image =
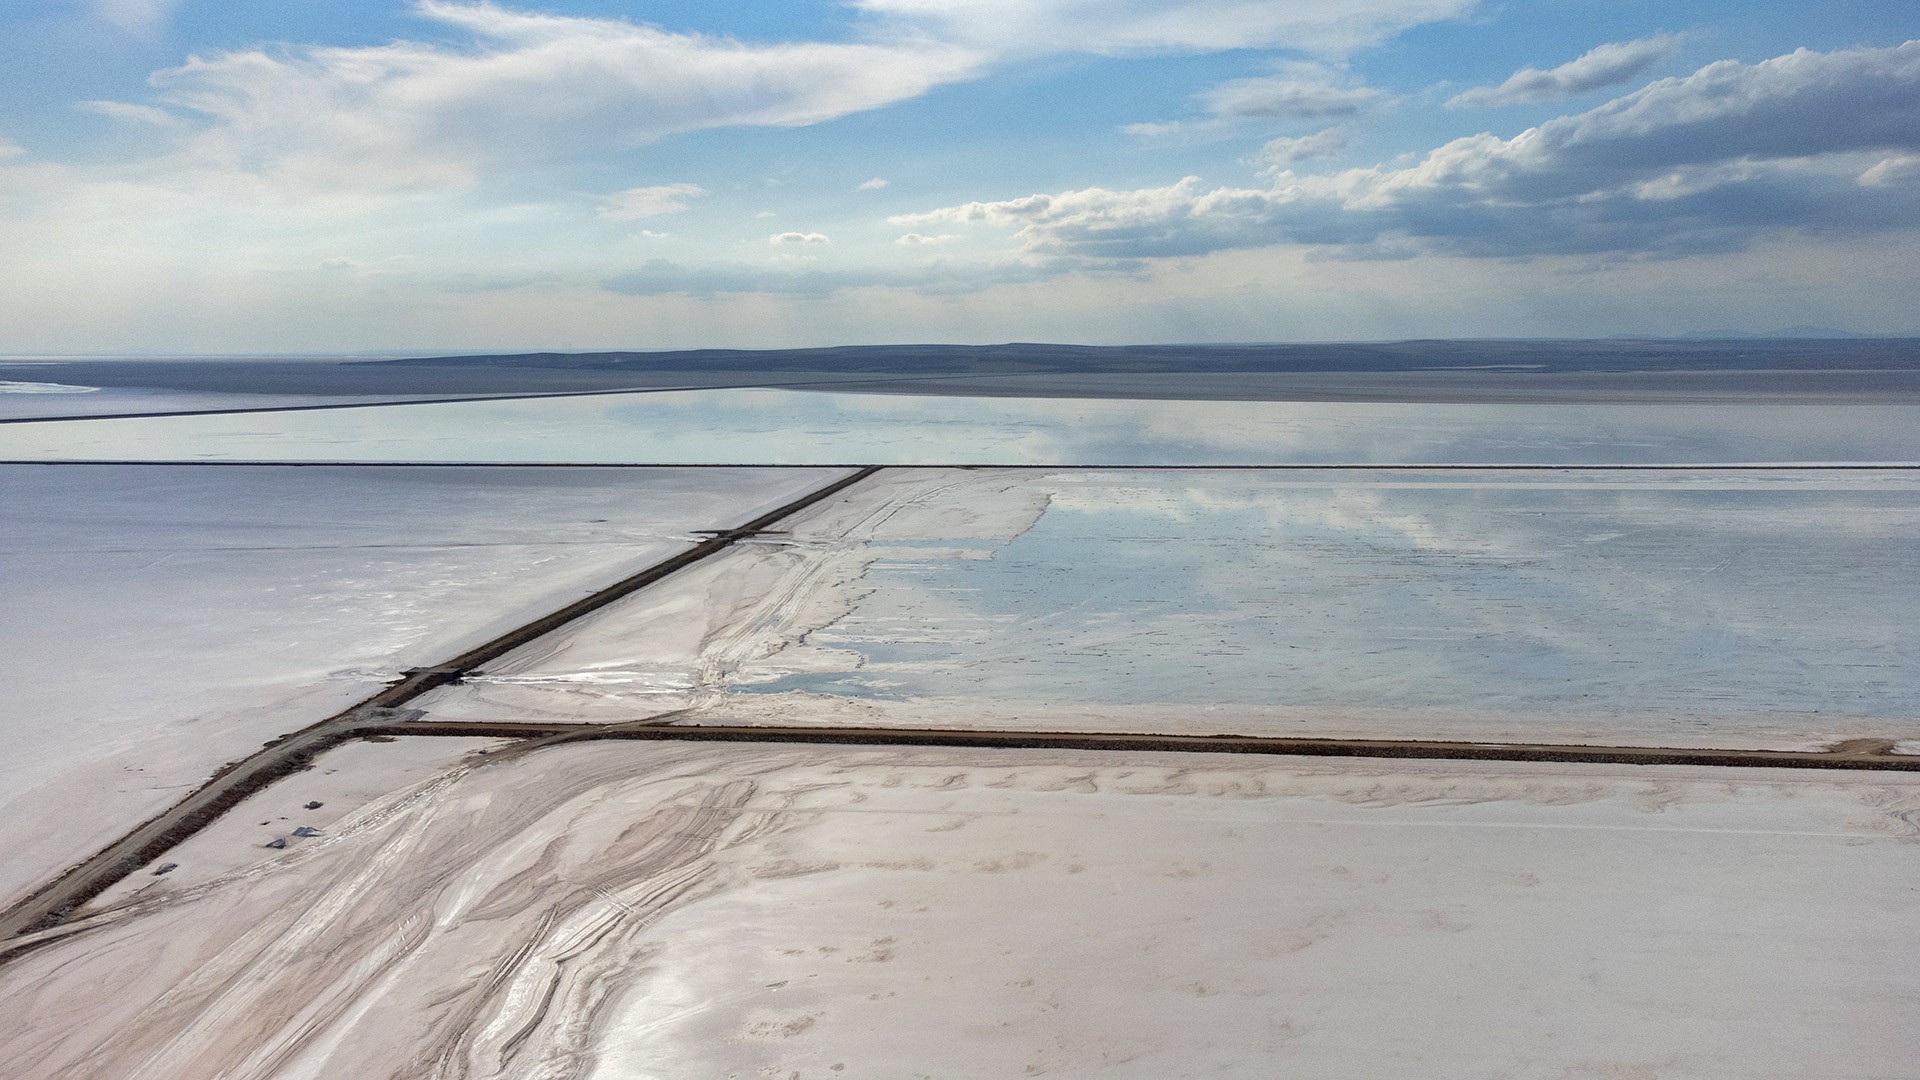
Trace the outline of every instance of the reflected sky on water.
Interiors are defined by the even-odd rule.
[[[1362,470],[1349,473],[1035,473],[1017,482],[1045,496],[1046,512],[1014,539],[872,540],[879,557],[854,587],[851,612],[806,638],[840,669],[781,672],[781,655],[745,668],[735,690],[758,694],[792,691],[867,699],[954,698],[1108,704],[1176,703],[1370,710],[1432,708],[1546,714],[1641,714],[1671,734],[1720,730],[1724,717],[1813,735],[1843,717],[1901,718],[1889,737],[1910,737],[1920,705],[1920,584],[1909,571],[1920,562],[1920,478],[1910,473],[1433,474]]]
[[[570,462],[694,464],[942,463],[1136,465],[1419,463],[1663,464],[1920,461],[1920,405],[1601,404],[1497,405],[981,398],[750,390],[724,390],[383,407],[346,410],[35,423],[0,426],[0,459]]]

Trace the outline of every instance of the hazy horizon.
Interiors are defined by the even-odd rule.
[[[0,12],[0,350],[16,354],[385,354],[809,347],[920,341],[1211,342],[1664,337],[1813,326],[1871,335],[1920,333],[1911,298],[1920,228],[1920,9],[1884,0],[1838,8],[1712,0],[1677,8],[1641,0],[1590,11],[1439,0],[1251,5],[1220,0],[1140,0],[1099,8],[1061,0],[857,0],[773,6],[600,0],[357,0],[320,6],[221,5],[205,0],[89,0]]]

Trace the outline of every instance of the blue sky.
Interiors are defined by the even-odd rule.
[[[852,0],[840,3],[282,0],[0,0],[0,353],[324,352],[785,346],[888,341],[1213,341],[1657,334],[1818,324],[1860,331],[1920,333],[1920,8],[1910,3],[1476,3],[1471,0]]]

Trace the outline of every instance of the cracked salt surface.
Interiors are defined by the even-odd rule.
[[[487,675],[422,699],[432,718],[627,719],[686,708],[675,722],[996,727],[1807,749],[1850,738],[1920,738],[1920,580],[1920,477],[1910,473],[1557,473],[992,471],[897,470],[788,523],[789,537],[747,544],[492,664]]]

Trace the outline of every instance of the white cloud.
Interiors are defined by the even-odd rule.
[[[788,231],[774,234],[769,237],[769,243],[777,245],[788,244],[829,244],[829,239],[826,235],[816,232]]]
[[[708,128],[746,125],[801,126],[911,98],[940,83],[976,76],[984,59],[974,50],[924,39],[889,42],[750,44],[616,20],[521,13],[493,5],[420,0],[418,14],[472,36],[467,44],[402,42],[370,47],[291,47],[205,54],[153,75],[158,104],[192,117],[195,129],[182,137],[178,163],[185,168],[244,172],[299,189],[398,189],[460,186],[493,169],[646,144],[665,136]],[[123,117],[151,106],[118,108]]]
[[[1313,177],[1278,171],[1270,188],[1205,188],[1196,176],[1165,187],[1118,191],[1095,188],[955,206],[892,219],[896,224],[979,223],[1013,229],[1030,257],[1106,260],[1169,256],[1287,243],[1404,254],[1433,251],[1479,256],[1626,251],[1683,254],[1740,248],[1766,233],[1795,227],[1835,235],[1907,228],[1920,217],[1920,189],[1876,181],[1904,174],[1906,157],[1920,150],[1920,40],[1899,47],[1819,53],[1803,50],[1754,65],[1722,60],[1684,78],[1665,79],[1587,112],[1561,117],[1507,140],[1485,133],[1448,142],[1409,167],[1375,167]]]
[[[638,268],[600,280],[599,285],[608,292],[631,296],[687,295],[710,296],[742,293],[768,295],[825,296],[857,290],[902,289],[928,295],[972,293],[998,285],[1039,280],[1040,274],[1032,267],[1016,263],[962,263],[935,261],[908,268],[820,268],[812,256],[784,255],[773,266],[733,263],[687,266],[664,259],[649,259]]]
[[[1329,128],[1308,136],[1276,138],[1266,142],[1248,161],[1269,175],[1277,173],[1300,161],[1338,156],[1347,146],[1347,137],[1339,129]]]
[[[1340,56],[1379,42],[1413,26],[1463,16],[1475,6],[1475,0],[1110,0],[1099,4],[1084,0],[851,0],[855,9],[890,20],[894,25],[999,54],[1185,52],[1277,47]]]
[[[1920,180],[1920,154],[1902,154],[1885,158],[1861,173],[1857,181],[1864,186],[1879,186]]]
[[[148,178],[166,173],[277,190],[293,196],[459,189],[511,168],[639,146],[672,135],[723,126],[805,126],[919,96],[937,85],[979,77],[1000,61],[1047,53],[1173,51],[1279,47],[1334,57],[1418,24],[1462,15],[1477,0],[1123,0],[1097,5],[1084,0],[853,0],[859,21],[850,40],[759,43],[668,30],[627,20],[524,12],[485,1],[414,0],[414,12],[442,28],[434,39],[348,47],[284,45],[202,54],[152,76],[153,98],[144,102],[94,102],[84,107],[104,115],[179,127],[171,153],[141,165]],[[1343,116],[1378,96],[1377,91],[1337,85],[1287,87],[1285,75],[1217,88],[1213,106],[1235,115]],[[152,0],[99,0],[101,11],[130,23],[163,15],[169,4]]]
[[[93,0],[92,8],[100,18],[130,33],[144,36],[154,33],[168,20],[177,4],[177,0]]]
[[[1321,121],[1347,119],[1385,103],[1391,96],[1377,88],[1365,86],[1343,66],[1315,61],[1285,61],[1274,64],[1274,74],[1227,81],[1199,94],[1193,99],[1205,115],[1195,120],[1134,123],[1121,128],[1127,134],[1145,137],[1229,131],[1248,120]]]
[[[771,210],[762,210],[755,214],[755,219],[770,219],[777,216],[776,212]]]
[[[874,177],[858,184],[856,190],[863,191],[878,190],[887,187],[890,183],[886,178]]]
[[[10,161],[25,156],[25,149],[7,139],[0,138],[0,162]]]
[[[318,265],[320,269],[332,271],[350,271],[358,268],[359,264],[356,260],[343,256],[335,256],[321,260]]]
[[[670,183],[629,189],[604,197],[600,216],[616,220],[636,220],[685,210],[692,200],[706,195],[705,189],[693,183]]]
[[[925,235],[914,231],[901,236],[896,240],[896,244],[908,246],[933,245],[946,243],[961,238],[955,234]]]
[[[1386,99],[1385,91],[1357,84],[1347,71],[1324,63],[1292,62],[1279,65],[1275,75],[1235,80],[1218,85],[1198,97],[1208,113],[1215,116],[1317,120],[1352,117]]]
[[[1626,83],[1675,52],[1681,43],[1678,35],[1658,35],[1632,41],[1600,45],[1572,61],[1550,70],[1527,68],[1515,73],[1498,86],[1473,88],[1457,95],[1445,103],[1450,107],[1484,107],[1538,102],[1571,96]]]
[[[91,113],[122,122],[150,125],[163,128],[180,128],[187,122],[176,114],[151,106],[103,100],[78,101],[73,108],[79,111]]]
[[[658,231],[647,229],[640,229],[637,235],[643,238],[652,239],[663,239],[668,238],[673,234],[666,232]]]

